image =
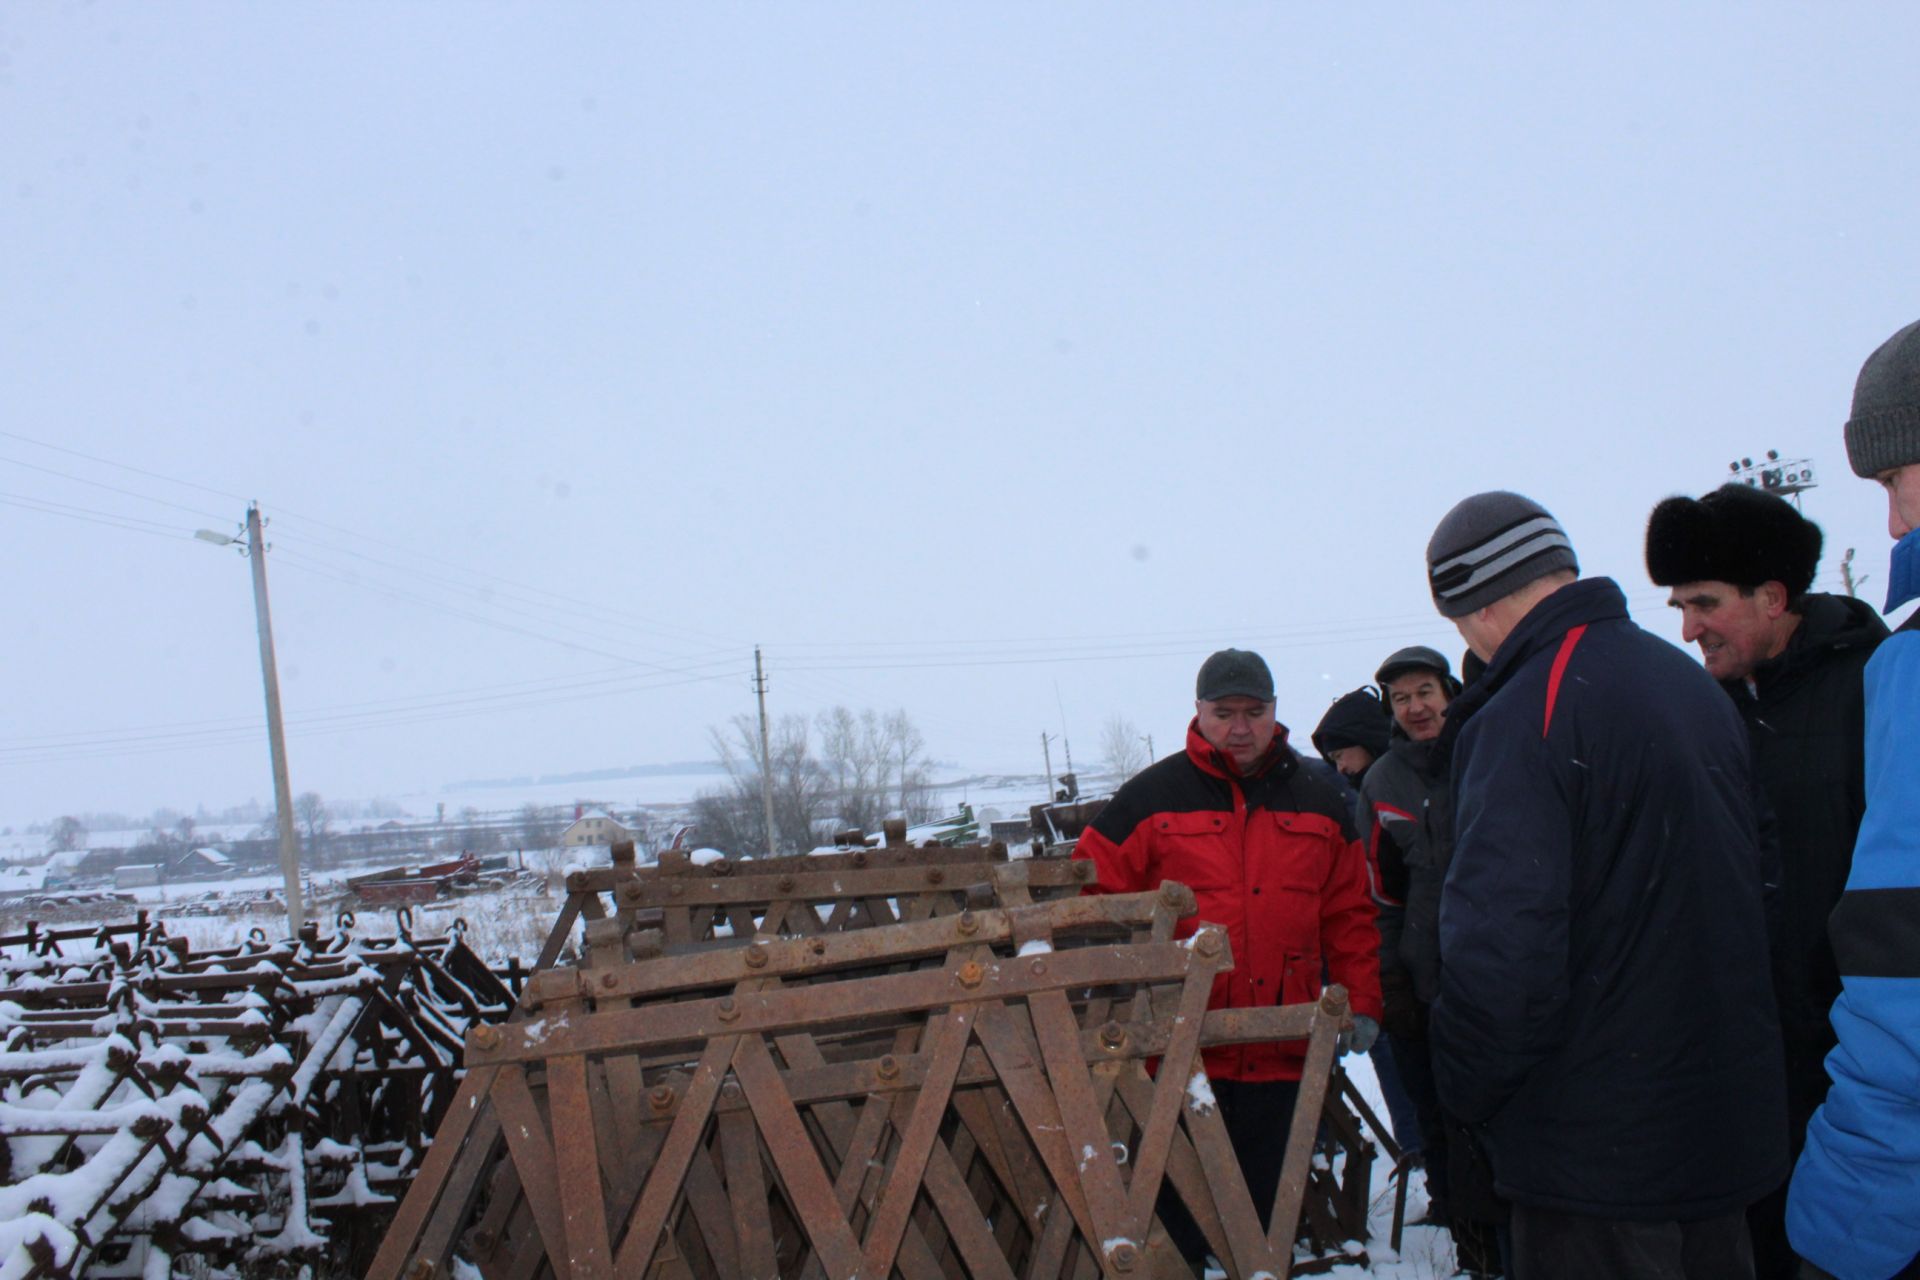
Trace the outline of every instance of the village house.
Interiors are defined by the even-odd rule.
[[[559,842],[561,846],[606,845],[633,838],[633,831],[602,810],[596,808],[580,813],[562,834]]]

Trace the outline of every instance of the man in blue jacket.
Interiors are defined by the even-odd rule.
[[[1465,499],[1440,521],[1426,552],[1433,599],[1488,668],[1447,710],[1459,728],[1452,761],[1456,840],[1440,908],[1440,984],[1429,1027],[1442,1102],[1484,1135],[1498,1192],[1512,1203],[1512,1267],[1517,1280],[1746,1280],[1754,1271],[1743,1210],[1781,1180],[1787,1168],[1784,1079],[1770,971],[1747,731],[1714,680],[1680,650],[1631,623],[1620,588],[1607,578],[1580,581],[1573,547],[1555,518],[1527,497],[1498,491]]]
[[[1790,1189],[1786,1226],[1795,1249],[1815,1266],[1810,1273],[1856,1280],[1920,1277],[1920,617],[1918,612],[1878,649],[1864,672],[1866,805],[1845,890],[1829,922],[1842,988],[1831,1014],[1838,1044],[1826,1061],[1833,1087],[1811,1121]],[[1889,496],[1889,533],[1895,540],[1886,608],[1892,611],[1920,594],[1920,332],[1920,321],[1901,330],[1871,355],[1860,372],[1844,440],[1855,473],[1879,481]]]

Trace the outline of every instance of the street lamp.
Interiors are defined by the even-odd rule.
[[[291,937],[297,941],[305,916],[299,877],[297,837],[295,831],[267,589],[262,523],[257,503],[250,503],[247,511],[244,538],[203,529],[195,531],[195,538],[220,546],[236,545],[251,564],[276,804],[279,851]]]

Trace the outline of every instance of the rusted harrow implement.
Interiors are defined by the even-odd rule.
[[[1064,859],[1008,860],[1004,844],[914,849],[902,844],[819,855],[695,863],[684,853],[668,852],[656,866],[637,865],[631,844],[615,845],[611,866],[573,873],[567,878],[568,895],[536,967],[548,968],[564,954],[574,927],[616,918],[626,933],[648,928],[659,930],[661,946],[670,954],[711,946],[737,946],[758,935],[801,936],[867,928],[958,913],[970,907],[1021,904],[1076,893],[1093,878],[1091,864]]]
[[[305,934],[296,942],[269,943],[259,931],[246,946],[197,954],[142,915],[132,923],[98,928],[27,931],[0,941],[0,1263],[28,1259],[23,1275],[165,1276],[191,1256],[212,1269],[307,1257],[350,1246],[366,1205],[390,1203],[408,1184],[455,1089],[463,1038],[472,1024],[506,1017],[513,996],[459,939]]]
[[[1206,1013],[1213,977],[1232,964],[1221,930],[1175,940],[1175,923],[1194,909],[1191,893],[1173,884],[1154,894],[1033,900],[1035,887],[1076,890],[1084,873],[1067,863],[1003,864],[986,852],[964,860],[887,859],[885,849],[785,865],[754,862],[716,876],[693,866],[576,873],[567,911],[586,922],[582,963],[531,977],[514,1021],[469,1032],[466,1077],[369,1274],[379,1280],[447,1275],[470,1263],[486,1277],[891,1277],[1056,1277],[1189,1275],[1168,1242],[1159,1214],[1177,1200],[1233,1277],[1288,1275],[1302,1224],[1326,1246],[1355,1233],[1335,1179],[1315,1174],[1314,1144],[1346,1004],[1336,987],[1319,1004]],[[1307,1069],[1275,1204],[1252,1203],[1199,1064],[1203,1047],[1269,1039],[1307,1039]],[[1368,1146],[1356,1128],[1341,1165],[1364,1180]]]

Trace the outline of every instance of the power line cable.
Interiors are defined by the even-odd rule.
[[[75,475],[70,473],[9,457],[0,457],[0,462],[49,475],[77,483],[101,489],[219,521],[224,522],[229,518],[197,508]]]
[[[257,723],[249,729],[174,737],[165,741],[100,744],[73,744],[36,751],[13,749],[0,752],[0,767],[91,759],[115,759],[179,751],[249,744],[255,741],[264,726]],[[336,722],[288,722],[288,737],[303,738],[342,733],[366,732],[500,714],[611,696],[606,690],[591,690],[504,706],[468,706],[378,718],[342,718]],[[743,673],[739,669],[690,675],[685,678],[638,683],[621,692],[640,693],[712,681],[738,679]]]
[[[0,493],[0,504],[124,530],[177,539],[191,537],[185,530],[152,521],[18,494]]]
[[[361,712],[400,711],[512,693],[533,694],[602,685],[613,685],[635,678],[630,668],[625,665],[572,676],[550,677],[504,683],[313,708],[305,715],[319,717]],[[167,734],[213,729],[245,728],[250,733],[264,727],[260,716],[239,716],[79,731],[37,739],[0,739],[0,749],[11,747],[39,747],[113,739],[128,735]]]
[[[475,577],[484,578],[575,606],[596,607],[593,603],[542,587],[518,582],[427,554],[417,547],[403,545],[312,516],[275,506],[276,514],[319,526],[393,550],[424,559]],[[10,439],[166,483],[205,492],[244,503],[251,501],[248,497],[200,483],[107,458],[12,431],[0,430],[0,438]],[[638,619],[663,628],[658,634],[673,635],[738,649],[746,646],[736,638],[720,637],[683,627],[676,627],[636,614],[622,614],[625,618]],[[182,508],[218,520],[227,519],[193,508]],[[167,501],[122,490],[148,501],[162,502]]]
[[[391,550],[403,552],[456,571],[513,588],[517,591],[535,593],[555,602],[588,609],[605,609],[602,604],[471,568],[443,558],[426,554],[415,547],[405,546],[324,520],[278,507],[276,512],[297,522],[303,521]],[[644,615],[623,611],[614,611],[620,621],[645,623],[656,634],[672,638],[687,639],[734,648],[746,647],[738,639],[718,636],[664,623]],[[344,548],[334,548],[350,554]]]
[[[11,439],[161,481],[197,490],[247,503],[248,498],[209,486],[137,467],[10,431],[0,430],[0,438]]]
[[[511,615],[543,621],[552,620],[555,607],[512,593],[507,593],[502,604],[501,594],[493,588],[476,586],[324,542],[315,543],[310,537],[296,540],[295,547],[303,550],[309,542],[337,555],[343,555],[373,566],[432,583],[442,588],[475,597],[479,605]],[[624,642],[630,639],[629,632],[617,615],[600,614],[587,620],[608,628],[619,628],[617,639]],[[676,662],[694,655],[679,651],[656,650],[665,657]],[[328,567],[353,575],[359,571],[335,564]],[[324,557],[316,557],[307,551],[306,558],[321,564],[327,563]],[[288,549],[281,542],[275,554],[285,554]],[[358,584],[358,577],[341,579]],[[708,647],[700,652],[711,653],[717,651]],[[416,601],[426,602],[424,597],[415,596]],[[588,613],[600,612],[589,608]]]
[[[281,551],[276,553],[276,562],[299,572],[308,573],[356,588],[455,616],[480,625],[542,641],[589,654],[642,667],[657,668],[657,664],[625,654],[587,645],[520,626],[442,602],[436,602],[414,594],[341,575],[323,564],[307,562],[297,554]]]

